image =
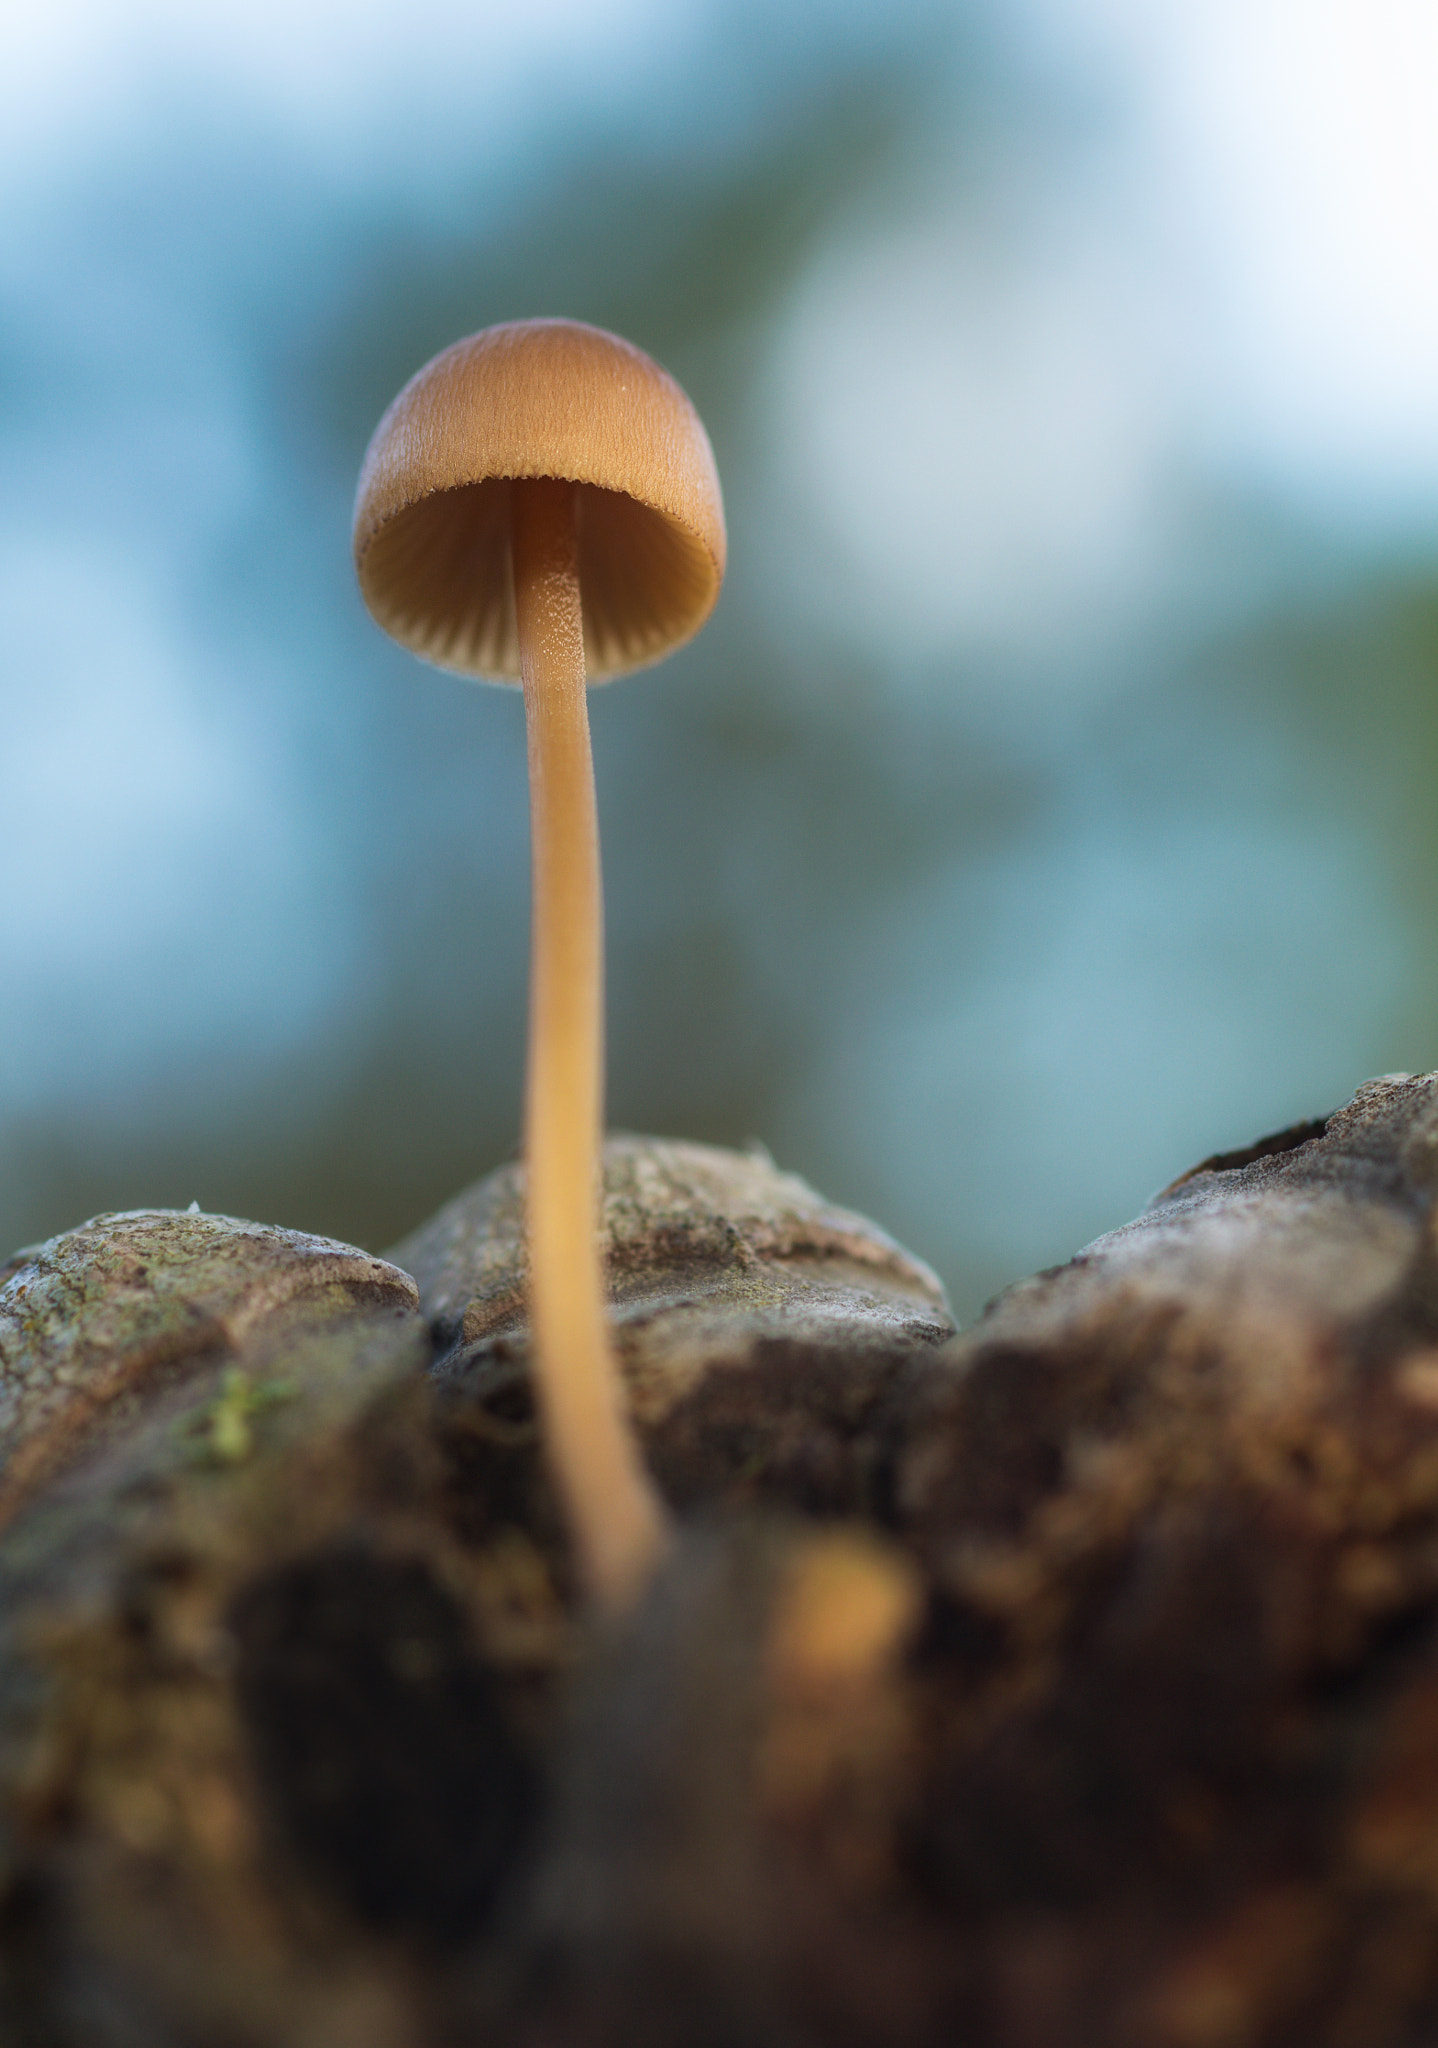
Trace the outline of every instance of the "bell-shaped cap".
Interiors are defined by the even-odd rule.
[[[570,480],[577,486],[578,555],[587,671],[596,680],[651,663],[698,631],[716,602],[725,566],[726,540],[719,482],[707,434],[682,389],[653,359],[620,338],[575,321],[535,320],[496,326],[456,343],[420,370],[389,407],[367,450],[358,488],[354,532],[355,564],[363,596],[375,619],[399,642],[441,668],[504,680],[520,679],[511,553],[511,486],[531,477]]]

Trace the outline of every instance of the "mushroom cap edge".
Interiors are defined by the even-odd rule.
[[[577,485],[580,571],[587,670],[594,681],[653,663],[698,632],[716,602],[727,557],[722,498],[709,439],[690,401],[673,378],[632,343],[581,322],[549,319],[502,323],[450,345],[415,374],[392,402],[371,439],[359,480],[354,521],[354,563],[365,602],[382,628],[417,655],[459,673],[517,682],[520,672],[509,539],[511,483],[530,478],[555,477]]]

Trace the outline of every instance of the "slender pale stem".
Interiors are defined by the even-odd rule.
[[[515,591],[528,738],[532,859],[532,963],[525,1131],[530,1307],[536,1375],[549,1454],[591,1590],[605,1605],[622,1606],[643,1584],[664,1542],[664,1513],[638,1456],[608,1331],[598,1230],[603,1109],[603,969],[598,834],[588,722],[577,556],[575,487],[536,479],[512,485]]]

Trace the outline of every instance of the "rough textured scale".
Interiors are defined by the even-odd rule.
[[[160,1381],[22,1508],[0,1543],[0,2037],[56,2047],[445,2048],[484,2038],[531,2048],[1409,2048],[1438,2036],[1438,1075],[1370,1082],[1340,1112],[1185,1175],[1145,1215],[1001,1298],[974,1329],[946,1341],[932,1282],[892,1244],[752,1158],[629,1140],[612,1153],[606,1224],[645,1456],[677,1516],[678,1538],[639,1609],[602,1625],[576,1609],[528,1399],[511,1170],[480,1184],[408,1241],[427,1315],[365,1314],[280,1338],[268,1357],[294,1390],[235,1463],[196,1456]]]
[[[854,1347],[932,1345],[954,1330],[939,1278],[868,1220],[826,1202],[797,1176],[780,1172],[763,1153],[736,1153],[690,1142],[610,1136],[603,1151],[602,1235],[612,1317],[630,1396],[644,1420],[656,1420],[705,1373],[725,1360],[745,1362],[757,1339]],[[523,1169],[510,1165],[465,1191],[390,1255],[414,1275],[436,1340],[438,1373],[523,1357],[525,1344]]]
[[[99,1216],[69,1232],[13,1255],[0,1270],[0,1518],[12,1511],[19,1494],[65,1455],[66,1444],[91,1432],[120,1396],[140,1397],[202,1363],[211,1369],[263,1344],[276,1328],[418,1304],[409,1276],[364,1251],[308,1234],[205,1213],[148,1210]]]

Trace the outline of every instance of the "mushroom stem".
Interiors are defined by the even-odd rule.
[[[621,1384],[608,1332],[598,1234],[603,1081],[603,965],[598,833],[589,731],[577,551],[576,488],[568,482],[540,479],[513,482],[513,548],[516,612],[527,726],[532,848],[532,958],[525,1130],[527,1228],[534,1365],[552,1463],[591,1591],[604,1605],[619,1607],[638,1593],[666,1538],[663,1509],[642,1465],[622,1403]]]

